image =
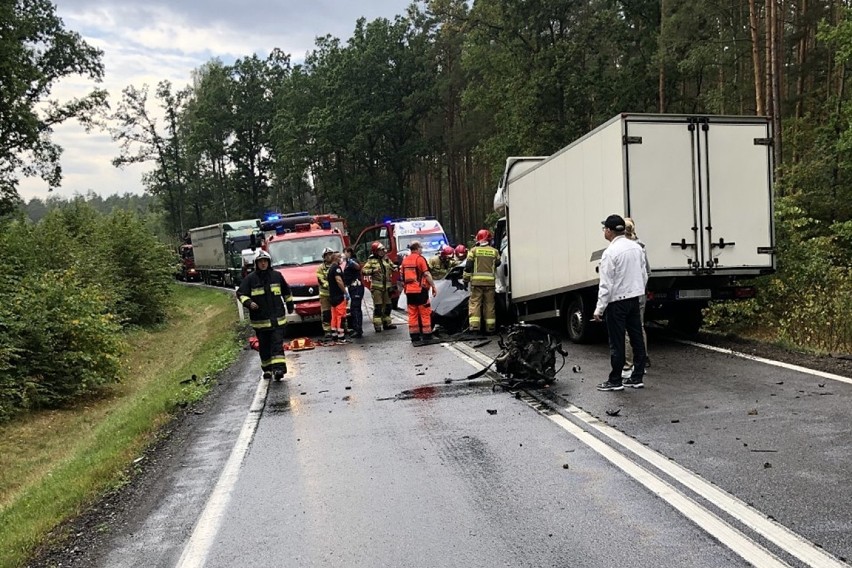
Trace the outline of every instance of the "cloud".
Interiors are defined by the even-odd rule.
[[[300,62],[315,46],[315,37],[330,35],[344,39],[350,37],[359,16],[371,20],[382,17],[390,19],[405,12],[411,0],[244,0],[238,3],[231,0],[61,0],[56,9],[68,29],[81,33],[86,42],[104,51],[105,76],[102,87],[110,91],[112,108],[117,105],[123,88],[131,84],[138,87],[146,83],[153,88],[160,80],[170,80],[177,89],[190,83],[192,71],[215,57],[227,62],[256,53],[263,57],[276,47],[291,55],[294,62]],[[74,123],[57,126],[52,139],[65,149],[62,158],[64,182],[56,194],[65,196],[92,191],[106,196],[118,192],[142,192],[141,176],[151,165],[135,165],[121,171],[111,165],[111,160],[119,154],[119,147],[104,133],[86,134],[80,126]],[[55,86],[50,98],[64,100],[85,95],[94,85],[86,78],[69,77]],[[22,180],[19,191],[23,199],[48,197],[47,185],[39,179]]]

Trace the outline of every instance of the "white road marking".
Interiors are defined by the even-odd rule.
[[[850,568],[847,564],[735,497],[711,484],[695,473],[679,465],[573,405],[569,405],[562,409],[623,448],[631,452],[745,525],[780,548],[813,568]],[[678,493],[676,489],[621,454],[560,414],[541,413],[558,424],[656,494],[665,500],[732,550],[756,566],[788,566],[773,555],[771,561],[779,564],[756,562],[745,555],[768,553],[764,548],[690,499]],[[481,369],[487,363],[480,360],[481,355],[466,345],[454,345],[449,347],[458,353],[462,359]],[[689,502],[673,501],[668,498],[670,493],[676,493]],[[540,400],[529,394],[539,403],[549,406],[547,401]],[[720,529],[718,522],[728,529]]]
[[[735,351],[730,349],[717,347],[686,340],[676,340],[680,343],[704,349],[727,354],[742,358],[807,374],[827,379],[845,383],[852,384],[852,378],[842,376],[795,365],[764,358]]]
[[[222,471],[216,485],[211,493],[176,566],[176,568],[199,568],[204,566],[208,554],[212,546],[228,504],[243,461],[247,453],[256,430],[265,402],[271,380],[261,379],[256,390],[255,395],[236,442]]]

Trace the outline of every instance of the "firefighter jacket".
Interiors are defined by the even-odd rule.
[[[395,268],[394,264],[386,258],[380,258],[372,254],[362,268],[362,275],[371,278],[371,290],[390,290],[392,287],[392,275]]]
[[[463,277],[465,282],[470,282],[471,286],[494,287],[496,279],[496,270],[500,263],[499,256],[499,252],[494,248],[490,246],[477,245],[470,250],[467,259]]]
[[[256,270],[248,275],[241,283],[237,292],[240,303],[248,309],[250,319],[252,327],[256,329],[267,329],[284,326],[286,322],[287,309],[292,310],[294,308],[293,299],[289,285],[284,278],[278,271],[269,268],[265,270]],[[252,301],[258,305],[258,309],[254,310],[248,308]]]
[[[327,263],[323,262],[318,268],[316,272],[317,279],[319,284],[319,296],[327,297],[330,295],[328,277],[328,272],[331,267],[331,263]]]
[[[428,265],[433,278],[436,280],[445,278],[445,277],[450,270],[459,263],[454,259],[444,259],[439,255],[430,258]]]
[[[401,268],[402,277],[404,285],[404,290],[406,294],[419,294],[430,287],[426,275],[429,271],[429,267],[425,259],[418,252],[414,252],[405,257],[402,263]]]

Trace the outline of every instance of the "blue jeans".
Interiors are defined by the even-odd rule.
[[[604,314],[608,335],[611,360],[611,369],[608,381],[619,385],[622,381],[621,373],[625,362],[625,343],[624,339],[626,330],[633,352],[633,368],[631,379],[639,379],[643,378],[646,359],[646,351],[643,336],[639,297],[635,297],[610,303],[607,307]]]

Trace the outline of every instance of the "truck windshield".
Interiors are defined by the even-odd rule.
[[[268,247],[273,267],[288,266],[295,266],[322,262],[322,252],[326,247],[336,251],[341,251],[343,245],[340,237],[336,235],[321,235],[317,236],[270,242]]]
[[[416,241],[421,243],[422,249],[422,255],[427,256],[438,253],[444,245],[448,244],[446,237],[443,233],[433,233],[431,234],[407,235],[399,236],[397,240],[397,247],[399,251],[406,251],[408,247],[411,243]]]

